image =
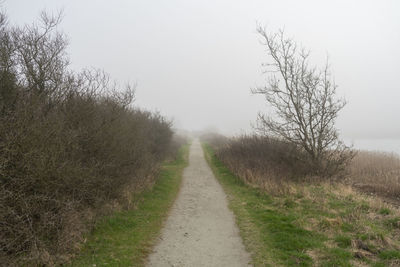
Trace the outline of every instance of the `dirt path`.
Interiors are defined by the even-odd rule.
[[[235,224],[233,213],[228,209],[226,197],[221,187],[215,178],[210,168],[205,161],[202,149],[198,141],[196,139],[191,146],[189,161],[189,165],[184,172],[182,188],[167,220],[161,235],[159,243],[155,247],[153,252],[148,259],[148,266],[249,266],[250,256],[245,250],[238,232],[238,228]]]

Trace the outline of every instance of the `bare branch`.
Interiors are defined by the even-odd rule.
[[[347,152],[346,148],[338,138],[338,134],[334,124],[339,112],[346,104],[345,99],[336,99],[336,90],[337,86],[331,76],[328,58],[322,71],[309,63],[310,51],[298,46],[294,40],[287,37],[283,29],[275,33],[267,33],[265,27],[257,26],[257,32],[262,36],[262,42],[272,61],[262,65],[269,68],[264,72],[268,74],[267,85],[252,89],[252,94],[262,94],[275,111],[273,117],[259,114],[256,129],[260,132],[282,138],[301,147],[308,153],[310,160],[318,173],[326,172],[326,166],[332,165],[332,162],[327,163],[330,153],[340,153],[344,157]],[[338,161],[343,162],[342,157],[337,157]]]

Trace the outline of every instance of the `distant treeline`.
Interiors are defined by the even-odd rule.
[[[134,88],[127,86],[123,89],[109,79],[108,75],[99,70],[85,70],[77,74],[68,68],[69,59],[66,53],[67,42],[65,36],[56,29],[61,16],[50,16],[42,13],[40,23],[22,27],[10,27],[4,14],[0,14],[0,263],[5,264],[51,265],[65,262],[82,239],[83,234],[91,229],[96,218],[108,211],[132,205],[133,192],[139,192],[154,181],[161,162],[176,150],[177,144],[172,141],[171,123],[158,114],[140,110],[131,106],[134,96]]]

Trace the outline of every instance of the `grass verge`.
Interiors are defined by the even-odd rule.
[[[144,192],[140,195],[140,201],[136,209],[117,212],[110,216],[104,217],[95,227],[94,231],[88,236],[87,240],[79,256],[74,259],[70,266],[143,266],[144,262],[152,247],[161,229],[168,212],[174,201],[179,190],[182,178],[183,169],[188,165],[188,157],[189,145],[186,145],[180,149],[178,158],[174,161],[165,163],[162,167],[159,178],[151,189]]]
[[[220,182],[228,196],[230,207],[235,214],[238,226],[246,247],[252,256],[254,266],[399,266],[400,262],[400,215],[398,210],[384,204],[357,194],[346,187],[338,185],[317,184],[313,185],[299,185],[293,184],[289,193],[282,195],[270,195],[258,188],[247,185],[230,171],[215,155],[211,147],[203,145],[205,156],[215,175]]]

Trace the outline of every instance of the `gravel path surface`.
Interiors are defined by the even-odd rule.
[[[163,230],[159,240],[148,260],[148,266],[194,266],[231,266],[250,266],[250,256],[245,250],[234,220],[234,215],[228,208],[226,196],[206,162],[199,141],[195,140],[190,148],[189,165],[184,171],[182,187]]]

